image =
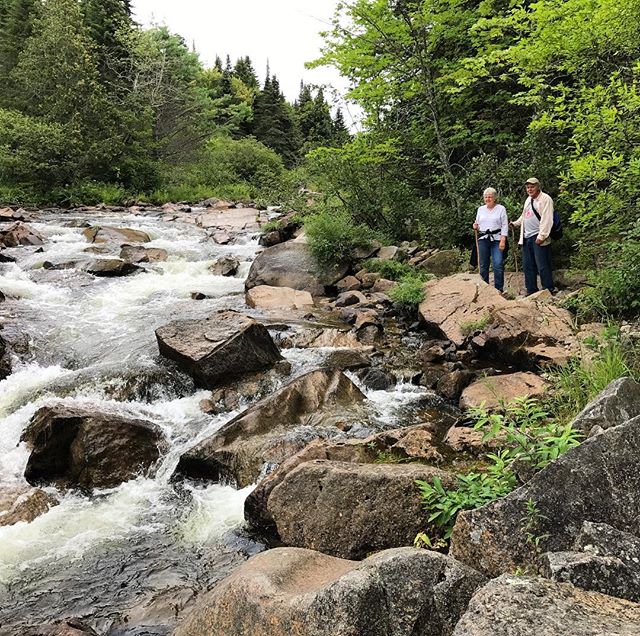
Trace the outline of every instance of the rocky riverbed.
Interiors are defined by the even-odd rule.
[[[459,518],[449,556],[406,548],[427,524],[414,480],[455,484],[454,473],[488,449],[464,417],[464,408],[548,391],[540,369],[586,353],[583,343],[602,326],[576,326],[570,315],[545,295],[508,301],[474,275],[457,272],[456,255],[420,249],[415,243],[375,249],[357,256],[405,260],[435,273],[417,319],[396,310],[387,294],[394,283],[360,266],[319,271],[295,222],[262,236],[259,227],[271,217],[270,211],[210,200],[200,207],[179,206],[17,211],[0,215],[0,430],[0,634],[116,635],[279,634],[429,635],[506,634],[514,602],[528,610],[518,634],[637,634],[640,571],[632,558],[638,548],[637,447],[638,384],[622,380],[581,416],[575,425],[592,437],[501,501]],[[548,544],[545,559],[524,540],[520,525],[524,502],[535,495]],[[566,632],[536,631],[536,597],[551,622],[559,602],[571,618]],[[614,563],[623,583],[614,584],[597,570]],[[499,576],[514,573],[544,573],[548,580]],[[597,623],[617,631],[587,631]],[[492,594],[503,600],[495,607],[486,600]],[[593,488],[601,473],[611,479]],[[584,546],[600,546],[594,557]]]

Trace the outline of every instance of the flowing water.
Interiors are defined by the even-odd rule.
[[[252,487],[240,490],[216,484],[170,483],[170,477],[181,453],[238,414],[204,415],[198,404],[209,393],[195,388],[190,378],[159,357],[154,329],[176,318],[202,318],[221,308],[236,309],[260,317],[243,303],[244,279],[257,249],[257,238],[247,235],[242,243],[220,247],[194,224],[166,221],[160,212],[129,216],[95,212],[89,213],[42,213],[30,225],[47,238],[43,253],[29,246],[7,250],[18,262],[0,265],[0,289],[9,299],[0,305],[5,337],[21,355],[14,360],[12,375],[0,383],[0,487],[26,485],[23,474],[29,454],[19,438],[36,410],[46,404],[89,405],[94,409],[155,421],[163,430],[171,446],[153,477],[134,479],[116,488],[85,495],[76,492],[56,493],[62,502],[32,522],[0,527],[0,635],[24,634],[25,627],[65,617],[83,618],[101,634],[170,634],[173,619],[201,593],[264,547],[243,533],[243,502]],[[77,269],[49,270],[40,267],[45,260],[56,263],[86,258],[86,241],[79,226],[84,222],[143,230],[153,239],[145,246],[164,248],[170,255],[166,262],[145,265],[144,271],[125,278],[96,278]],[[391,392],[367,392],[369,413],[382,426],[407,425],[415,406],[430,400],[424,389],[402,384]],[[283,350],[297,375],[319,367],[329,350]],[[213,276],[208,269],[214,260],[227,253],[244,261],[236,277]],[[190,295],[197,290],[211,297],[197,302]]]

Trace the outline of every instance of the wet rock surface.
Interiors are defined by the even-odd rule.
[[[142,231],[129,228],[122,228],[103,226],[92,226],[83,230],[83,234],[89,243],[109,243],[113,242],[122,244],[127,243],[145,243],[151,240],[148,234]]]
[[[38,488],[31,488],[27,486],[14,486],[0,488],[0,526],[6,526],[21,522],[29,523],[41,515],[45,513],[52,507],[58,504],[58,499],[53,495]]]
[[[248,634],[255,636],[396,636],[449,636],[473,593],[483,582],[481,575],[443,555],[407,548],[382,552],[359,563],[330,557],[309,550],[281,548],[256,556],[206,596],[175,632],[175,636],[238,636]]]
[[[34,246],[43,245],[45,238],[35,230],[25,223],[18,221],[7,227],[0,227],[0,247]]]
[[[175,361],[203,387],[212,388],[229,380],[247,373],[269,368],[282,359],[278,349],[265,327],[249,317],[233,312],[220,312],[202,320],[175,321],[157,329],[156,336],[161,354]]]
[[[53,483],[66,487],[77,487],[87,489],[113,487],[140,474],[146,474],[166,448],[166,442],[159,428],[152,423],[104,413],[94,413],[87,409],[77,409],[61,406],[41,407],[34,416],[21,438],[31,450],[24,476],[30,484]]]
[[[140,246],[124,245],[120,252],[120,258],[129,263],[135,264],[142,263],[147,263],[162,262],[166,261],[168,257],[168,253],[165,249],[155,248],[145,248]]]
[[[454,636],[607,636],[636,636],[640,623],[640,605],[593,592],[583,591],[570,585],[549,581],[539,578],[516,577],[504,575],[491,581],[474,595],[467,610],[453,632]]]

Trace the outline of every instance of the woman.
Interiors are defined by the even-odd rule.
[[[489,271],[490,261],[492,261],[494,274],[494,286],[503,293],[504,279],[504,252],[506,245],[509,225],[506,210],[503,206],[497,203],[497,191],[493,188],[487,188],[483,194],[484,205],[478,208],[475,222],[472,228],[478,232],[478,257],[480,268],[480,274],[484,281],[489,283]]]

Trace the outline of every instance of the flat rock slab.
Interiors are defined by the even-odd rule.
[[[149,235],[142,231],[129,228],[121,228],[101,226],[92,226],[83,230],[83,234],[88,241],[92,243],[104,243],[108,242],[125,243],[142,243],[151,241]]]
[[[409,548],[381,552],[361,562],[339,559],[308,550],[278,547],[253,557],[202,599],[197,607],[174,632],[176,636],[449,636],[475,590],[485,582],[481,575],[442,554]]]
[[[193,377],[199,385],[205,388],[214,388],[218,385],[226,383],[233,377],[268,368],[282,359],[278,349],[266,328],[251,318],[235,312],[222,311],[202,320],[175,321],[157,329],[155,333],[161,354],[177,362],[179,366]]]
[[[637,636],[640,628],[640,605],[594,592],[583,591],[568,584],[554,582],[539,578],[517,577],[505,575],[491,581],[474,595],[466,612],[453,632],[455,636]]]
[[[200,215],[196,219],[196,224],[205,229],[212,228],[218,228],[237,232],[245,230],[254,231],[259,231],[259,224],[257,219],[259,215],[259,211],[254,208],[233,208],[229,209],[215,210],[208,211]]]
[[[95,412],[87,409],[57,405],[42,407],[36,412],[21,437],[31,451],[25,471],[25,477],[30,484],[52,483],[66,487],[76,487],[87,489],[112,487],[149,471],[168,446],[160,428],[151,422],[124,417],[115,414]]]
[[[217,480],[221,478],[233,480],[241,488],[257,481],[266,462],[274,467],[303,448],[306,444],[317,436],[313,431],[326,425],[326,419],[337,412],[343,422],[344,411],[365,399],[363,394],[346,376],[336,369],[321,369],[298,377],[271,395],[260,401],[227,423],[213,435],[182,455],[177,470],[180,474]],[[295,430],[300,427],[304,427],[304,433],[298,437]],[[335,425],[328,427],[336,433]]]
[[[461,409],[483,406],[489,410],[494,410],[517,398],[537,398],[544,395],[547,385],[546,381],[536,374],[527,372],[518,372],[518,373],[494,376],[479,379],[464,389],[460,398],[459,405]]]
[[[346,266],[337,266],[324,271],[320,269],[307,244],[301,241],[296,240],[282,243],[266,249],[258,255],[252,264],[245,285],[247,290],[262,285],[277,287],[285,287],[308,292],[314,296],[325,295],[326,287],[334,285],[345,276],[348,270]]]
[[[313,298],[309,292],[296,290],[286,287],[274,287],[262,285],[249,289],[246,293],[246,304],[253,308],[268,310],[279,309],[307,309],[314,306]]]
[[[503,498],[476,510],[463,512],[458,515],[452,536],[450,555],[493,577],[505,572],[513,572],[519,567],[537,567],[537,554],[533,544],[527,540],[527,501],[534,500],[538,511],[533,530],[536,536],[542,537],[538,547],[541,552],[570,551],[585,521],[606,523],[619,530],[640,536],[640,417],[586,440],[537,473],[524,485]]]
[[[427,282],[425,286],[425,300],[419,305],[419,313],[422,319],[427,325],[458,346],[463,344],[467,336],[466,327],[473,323],[481,324],[481,322],[487,320],[492,310],[505,305],[509,302],[493,287],[484,282],[479,275],[465,273]]]
[[[446,487],[454,487],[454,477],[438,469],[422,464],[358,464],[321,460],[315,460],[301,464],[288,473],[273,490],[267,502],[267,509],[276,526],[278,535],[285,544],[312,549],[343,558],[362,558],[373,551],[411,544],[417,533],[426,529],[427,519],[415,480],[431,481],[438,476]]]

